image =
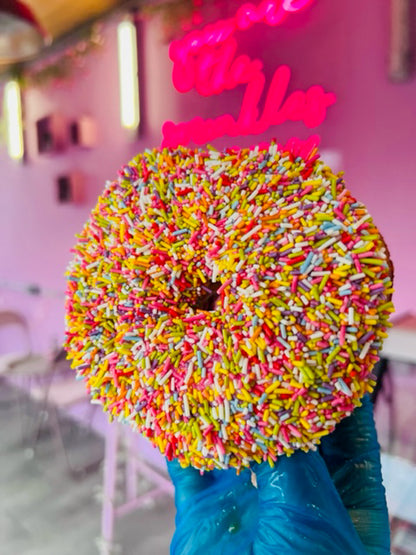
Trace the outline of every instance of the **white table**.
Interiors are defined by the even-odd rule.
[[[394,321],[393,327],[388,332],[388,336],[385,340],[381,354],[382,357],[392,361],[405,362],[411,364],[416,364],[416,316],[409,314],[405,314]]]

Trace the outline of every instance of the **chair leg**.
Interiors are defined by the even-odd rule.
[[[48,411],[51,419],[51,423],[54,431],[55,438],[57,443],[58,449],[61,449],[64,455],[65,461],[70,474],[73,475],[77,474],[77,470],[72,466],[66,446],[62,431],[57,408],[52,406]]]
[[[34,458],[36,450],[41,434],[43,425],[47,420],[50,416],[50,411],[48,405],[48,401],[49,389],[52,383],[53,379],[53,375],[51,375],[48,381],[44,390],[43,395],[39,403],[38,413],[32,437],[32,444],[30,449]],[[60,430],[59,420],[57,415],[54,415],[53,428],[54,426],[55,434],[61,435],[60,441],[63,446],[63,439]]]
[[[101,555],[110,555],[112,548],[113,542],[115,511],[115,504],[117,469],[118,435],[118,428],[116,423],[112,423],[107,426],[105,441],[105,453],[103,479],[103,490],[102,511],[101,528],[102,550]]]
[[[138,466],[136,458],[132,452],[131,437],[127,434],[125,435],[126,449],[125,474],[126,485],[125,483],[126,495],[126,500],[130,501],[136,498],[138,494],[137,479]]]
[[[27,391],[24,391],[23,387],[19,386],[15,388],[16,400],[16,405],[17,405],[20,417],[21,429],[21,442],[24,447],[27,443],[31,433],[28,433],[28,428],[27,424],[30,419],[28,415],[30,403],[30,396],[31,382],[30,377],[28,381]]]
[[[388,386],[387,390],[385,394],[385,399],[388,404],[389,410],[389,423],[388,446],[388,450],[391,454],[393,451],[395,438],[396,436],[396,415],[394,397],[394,382],[391,371],[389,363],[387,362],[385,374],[386,381],[388,382]]]

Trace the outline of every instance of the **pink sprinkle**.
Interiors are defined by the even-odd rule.
[[[291,285],[291,292],[294,293],[296,292],[298,280],[298,276],[296,274],[293,278]]]
[[[227,280],[218,288],[217,293],[219,295],[223,292],[226,287],[232,283],[232,279],[231,278]]]

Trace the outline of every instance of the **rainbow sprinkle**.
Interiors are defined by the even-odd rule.
[[[314,151],[307,153],[274,144],[251,149],[193,150],[185,148],[148,150],[122,169],[117,180],[107,184],[79,238],[67,274],[67,350],[79,377],[84,379],[94,402],[100,403],[112,417],[129,423],[153,442],[167,458],[204,470],[248,466],[251,461],[274,463],[278,455],[311,449],[360,403],[361,397],[375,386],[371,371],[379,355],[391,311],[392,270],[385,244],[365,207],[350,195],[340,174],[335,176]]]

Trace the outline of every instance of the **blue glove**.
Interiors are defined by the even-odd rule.
[[[290,457],[281,456],[273,469],[266,463],[253,466],[257,481],[257,489],[252,484],[250,470],[244,469],[238,477],[234,470],[208,472],[203,475],[193,468],[182,469],[175,460],[167,464],[175,487],[176,529],[171,545],[171,555],[221,555],[270,555],[276,553],[299,555],[332,555],[389,554],[389,527],[384,490],[381,480],[379,452],[370,402],[366,397],[362,406],[354,411],[353,415],[339,424],[334,432],[323,441],[319,452],[304,453],[299,451]]]

